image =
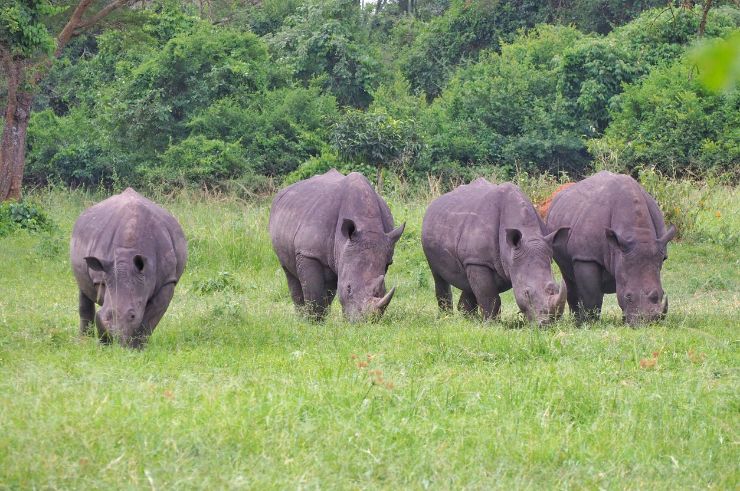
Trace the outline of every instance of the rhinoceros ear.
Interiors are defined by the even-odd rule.
[[[348,218],[344,218],[342,223],[341,230],[342,235],[346,238],[351,240],[355,234],[356,230],[355,222]]]
[[[521,245],[522,235],[520,229],[510,228],[505,229],[506,237],[506,241],[509,246],[513,248],[517,248]]]
[[[570,227],[560,227],[559,229],[549,235],[545,236],[545,240],[550,243],[553,248],[557,248],[566,245],[569,238],[570,232]]]
[[[405,222],[400,226],[387,233],[386,234],[387,237],[395,244],[401,236],[405,228],[406,222]]]
[[[89,269],[99,272],[104,272],[105,270],[103,265],[101,261],[94,257],[90,256],[84,258]]]
[[[605,234],[607,243],[623,252],[625,252],[628,246],[618,237],[616,232],[610,228],[606,227],[605,230]]]
[[[671,225],[667,231],[663,236],[658,239],[658,242],[664,247],[668,242],[674,238],[677,232],[675,226]]]

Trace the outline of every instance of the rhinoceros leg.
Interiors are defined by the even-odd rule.
[[[484,320],[490,320],[495,318],[499,313],[501,305],[500,298],[495,279],[495,274],[489,267],[478,265],[466,265],[466,274],[478,304],[482,308]]]
[[[452,308],[452,296],[450,283],[446,282],[442,277],[433,271],[432,273],[435,284],[435,294],[439,308],[444,312],[449,312]]]
[[[134,348],[142,348],[155,328],[161,320],[169,305],[174,294],[175,283],[170,283],[163,286],[155,296],[147,303],[141,325],[134,334],[131,340],[131,346]]]
[[[287,280],[292,300],[297,309],[303,308],[304,304],[304,299],[303,292],[300,281],[291,273],[287,269],[283,268],[286,275]]]
[[[603,293],[601,288],[602,280],[602,267],[596,263],[588,261],[574,261],[574,267],[575,279],[578,296],[578,307],[575,313],[577,324],[591,320],[595,320],[600,317],[603,300]]]
[[[325,283],[325,274],[323,265],[318,261],[314,259],[302,256],[298,256],[297,261],[298,278],[302,289],[305,307],[305,311],[308,317],[317,320],[322,320],[326,315],[328,308],[330,299],[333,299]]]
[[[81,291],[79,293],[79,305],[80,327],[80,335],[88,335],[92,333],[95,315],[95,303],[91,300]]]
[[[467,291],[463,290],[461,293],[458,304],[458,311],[459,311],[466,315],[471,316],[478,314],[478,303],[474,294],[472,291]]]

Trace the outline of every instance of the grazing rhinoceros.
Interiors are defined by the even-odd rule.
[[[117,337],[122,346],[141,347],[162,318],[172,298],[175,286],[184,271],[187,255],[187,243],[182,230],[175,218],[164,209],[129,188],[122,193],[111,197],[89,208],[80,215],[73,229],[70,248],[71,264],[79,289],[80,332],[84,334],[91,333],[93,318],[98,328],[98,334],[105,343]],[[95,316],[95,302],[102,306]]]
[[[660,273],[663,262],[667,257],[667,244],[675,235],[675,227],[666,228],[662,214],[655,200],[631,177],[603,171],[577,183],[559,194],[554,198],[547,217],[547,224],[551,230],[566,226],[572,229],[566,247],[555,247],[554,257],[562,272],[568,288],[568,303],[578,322],[599,317],[604,293],[617,293],[618,302],[628,323],[635,324],[641,321],[654,321],[667,313],[668,303],[661,285]]]
[[[501,304],[499,294],[513,287],[516,303],[529,320],[544,324],[563,313],[565,301],[565,285],[559,287],[554,281],[551,269],[553,243],[566,242],[569,229],[564,228],[545,236],[545,226],[531,203],[517,186],[509,183],[494,185],[481,177],[470,184],[461,186],[433,201],[426,210],[422,231],[423,248],[434,278],[437,301],[442,310],[450,310],[452,302],[450,284],[462,290],[457,309],[469,314],[481,307],[485,319],[491,319],[498,314]]]
[[[393,257],[394,248],[404,229],[404,225],[394,229],[393,219],[387,204],[374,190],[366,178],[357,172],[345,176],[333,169],[326,173],[291,185],[279,192],[272,203],[269,226],[273,248],[286,275],[292,299],[297,308],[304,308],[309,317],[319,320],[324,317],[337,291],[345,316],[352,321],[382,315],[395,291],[395,287],[386,293],[384,278]]]

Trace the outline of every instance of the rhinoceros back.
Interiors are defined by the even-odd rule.
[[[115,248],[132,248],[157,258],[157,273],[158,283],[164,284],[171,281],[178,281],[183,272],[187,258],[187,244],[182,229],[176,219],[166,210],[128,188],[123,193],[111,197],[89,208],[80,215],[73,229],[70,246],[70,257],[74,274],[81,288],[94,299],[93,283],[97,280],[92,276],[96,273],[89,270],[84,259],[87,255],[112,261]]]
[[[269,230],[273,247],[282,266],[292,273],[296,273],[296,256],[301,255],[316,259],[329,268],[335,269],[335,235],[340,224],[340,215],[345,214],[352,217],[356,212],[362,215],[375,215],[380,221],[382,232],[390,232],[393,228],[393,220],[387,205],[377,194],[367,180],[361,174],[353,173],[346,176],[333,169],[326,173],[293,184],[280,191],[273,201],[270,213]]]
[[[654,237],[658,237],[665,233],[665,226],[662,215],[657,204],[634,179],[628,176],[602,171],[569,187],[556,196],[550,208],[547,218],[547,225],[550,230],[555,230],[560,227],[571,227],[571,232],[567,247],[567,253],[571,260],[588,261],[596,262],[610,270],[611,264],[611,255],[605,236],[605,228],[611,228],[625,235],[630,235],[637,229],[647,230]]]

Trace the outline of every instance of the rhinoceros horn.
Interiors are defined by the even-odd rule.
[[[380,313],[382,314],[387,307],[391,300],[395,292],[396,288],[395,285],[383,298],[377,297],[374,298],[373,302]]]
[[[663,302],[662,300],[661,318],[663,318],[667,315],[668,307],[668,296],[664,294]]]
[[[559,317],[563,314],[566,300],[567,298],[567,289],[566,285],[564,281],[562,281],[557,296],[553,298],[551,306],[555,308],[556,313],[556,317]]]

